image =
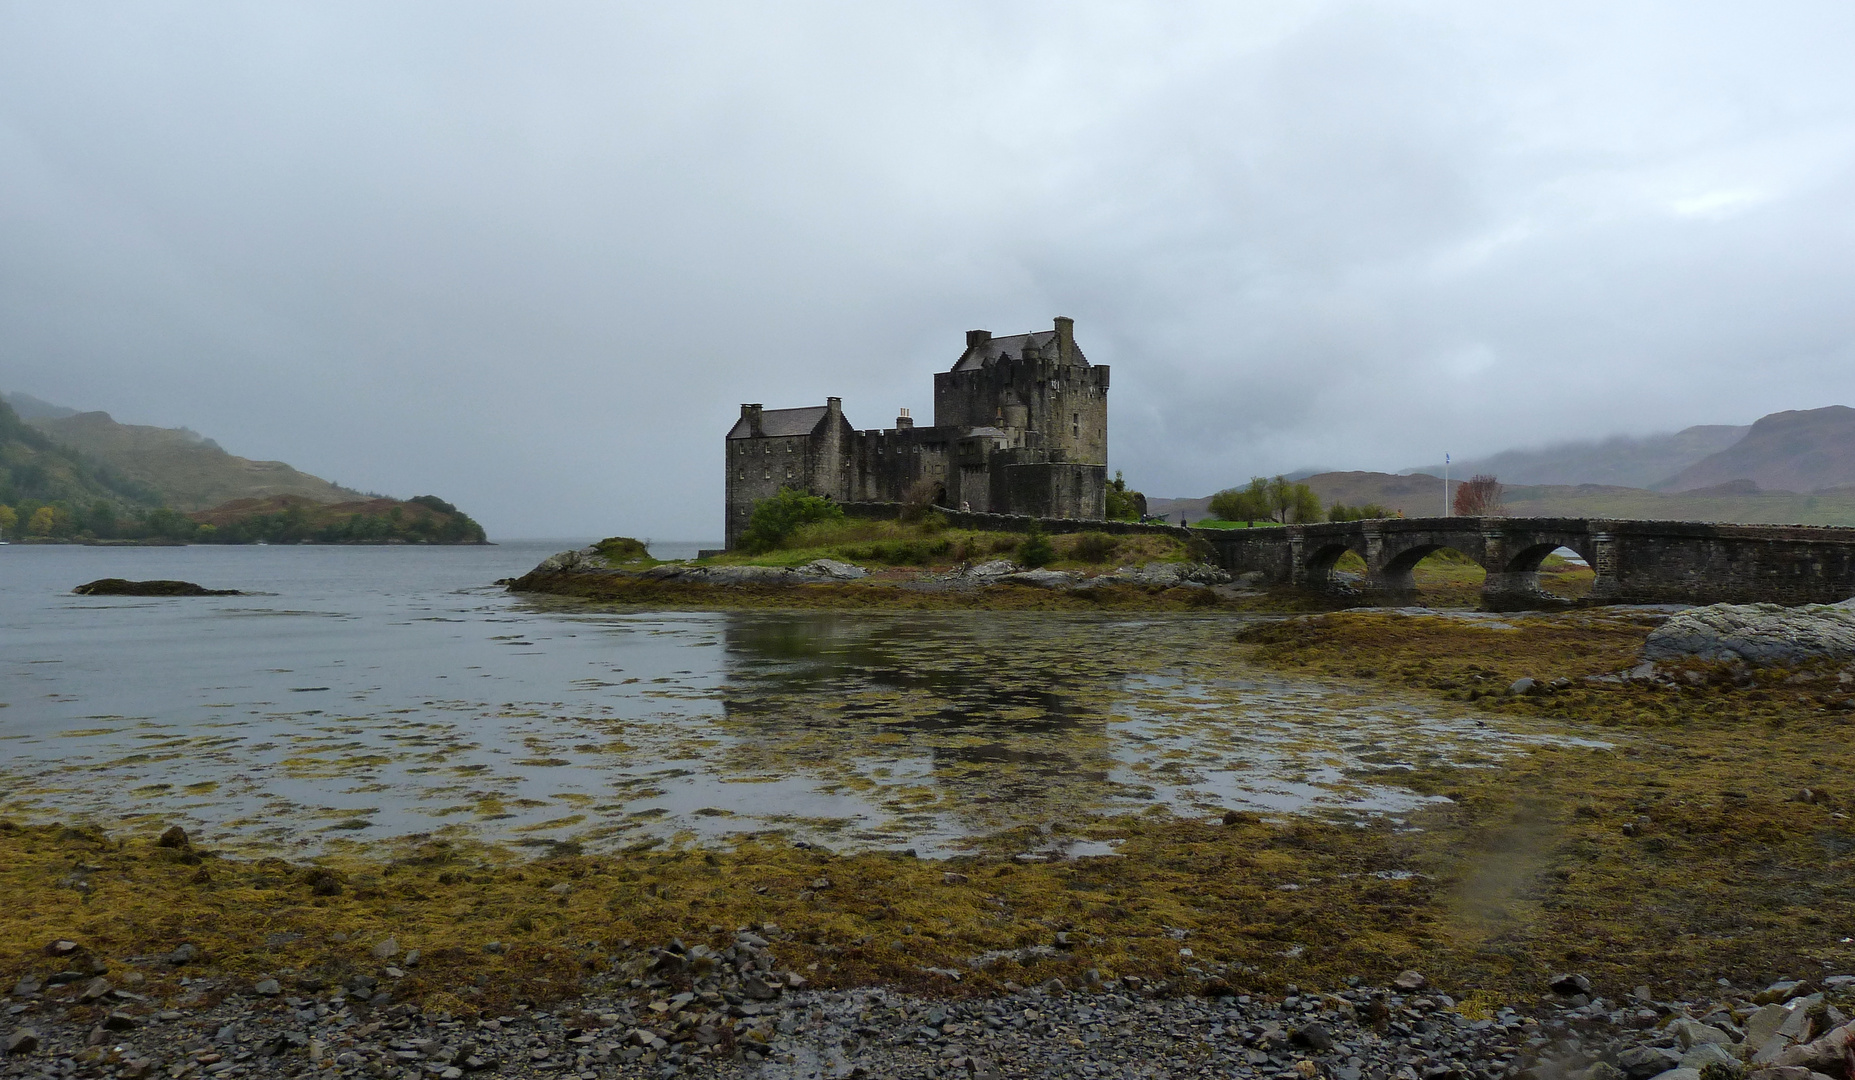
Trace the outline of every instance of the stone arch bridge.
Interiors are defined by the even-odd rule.
[[[1546,556],[1561,547],[1576,551],[1597,574],[1589,603],[1706,603],[1728,602],[1829,603],[1855,597],[1855,527],[1736,525],[1660,521],[1490,517],[1472,518],[1383,519],[1248,529],[1193,529],[1189,532],[1210,542],[1222,566],[1235,573],[1258,572],[1266,582],[1323,590],[1338,589],[1333,565],[1348,550],[1363,558],[1367,572],[1356,588],[1375,604],[1409,604],[1416,595],[1412,572],[1419,559],[1449,547],[1468,556],[1487,570],[1482,606],[1490,610],[1533,609],[1567,603],[1540,588],[1537,571]]]

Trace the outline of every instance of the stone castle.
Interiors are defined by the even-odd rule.
[[[759,404],[742,404],[740,417],[726,436],[726,536],[729,549],[745,529],[755,504],[789,486],[841,502],[901,502],[919,482],[931,485],[933,503],[950,508],[1054,518],[1105,518],[1108,366],[1090,365],[1074,340],[1072,319],[1057,317],[1051,330],[997,338],[982,329],[967,332],[965,350],[949,370],[934,376],[934,425],[917,428],[905,408],[892,429],[855,430],[843,414],[840,397],[829,397],[823,406],[768,411]]]

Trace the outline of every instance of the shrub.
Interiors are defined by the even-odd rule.
[[[1071,546],[1071,556],[1079,561],[1092,564],[1107,563],[1114,558],[1119,548],[1119,541],[1111,535],[1100,532],[1087,532],[1076,537]]]
[[[811,495],[795,488],[783,487],[777,494],[755,504],[748,527],[742,535],[740,545],[748,554],[759,554],[780,548],[801,526],[824,521],[841,521],[844,517],[843,509],[827,498]]]
[[[1109,520],[1137,520],[1144,516],[1147,508],[1146,499],[1141,492],[1128,490],[1121,471],[1117,470],[1114,479],[1108,483],[1105,494],[1105,514]]]
[[[1494,475],[1478,474],[1467,481],[1460,483],[1455,490],[1452,509],[1455,516],[1500,516],[1503,512],[1503,486]]]
[[[593,545],[595,550],[610,563],[624,563],[650,557],[645,543],[630,537],[610,537],[599,541]]]
[[[1216,553],[1214,547],[1202,536],[1193,535],[1187,543],[1185,551],[1189,561],[1201,563],[1216,563]]]
[[[1029,530],[1017,547],[1017,561],[1025,567],[1034,568],[1042,567],[1055,560],[1056,554],[1051,542],[1039,523],[1033,520]]]
[[[940,485],[932,479],[924,477],[913,482],[904,492],[899,518],[903,523],[913,523],[922,522],[932,510],[941,492]]]

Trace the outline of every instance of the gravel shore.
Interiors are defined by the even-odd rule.
[[[1769,1080],[1809,1080],[1812,1070],[1833,1078],[1849,1076],[1846,1051],[1837,1062],[1819,1044],[1855,1034],[1843,1016],[1855,979],[1839,976],[1754,990],[1723,987],[1713,1001],[1655,1001],[1642,989],[1623,1002],[1588,997],[1581,977],[1565,975],[1527,1009],[1465,1007],[1408,972],[1394,987],[1351,986],[1332,993],[1159,998],[1122,983],[1074,992],[1057,981],[994,998],[934,999],[876,988],[845,991],[781,990],[770,980],[750,990],[642,986],[472,1020],[361,992],[366,986],[292,994],[272,978],[247,985],[209,976],[189,979],[173,1001],[153,1002],[100,978],[49,985],[30,975],[13,989],[0,1039],[6,1050],[0,1077],[432,1077],[844,1077],[1257,1077],[1272,1080],[1508,1080],[1644,1080],[1682,1068],[1666,1080],[1724,1076]]]

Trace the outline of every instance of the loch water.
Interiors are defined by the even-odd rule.
[[[1034,826],[1053,853],[1083,854],[1052,825],[1094,813],[1220,814],[1224,809],[1402,818],[1426,801],[1397,783],[1401,770],[1436,761],[1486,763],[1551,735],[1515,730],[1445,705],[1246,667],[1230,639],[1245,619],[1223,614],[987,612],[642,612],[511,594],[495,585],[573,541],[529,541],[482,547],[0,547],[0,814],[22,820],[88,821],[116,831],[180,822],[220,848],[301,855],[356,841],[442,834],[545,849],[571,842],[590,850],[772,830],[838,848],[912,848],[925,855],[961,850],[1002,829]],[[247,595],[156,599],[73,596],[71,587],[100,577],[178,578]]]

